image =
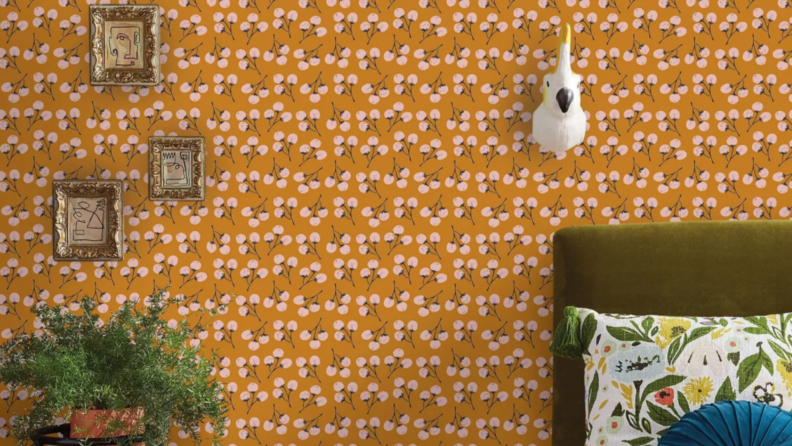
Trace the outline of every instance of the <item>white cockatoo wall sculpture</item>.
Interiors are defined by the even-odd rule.
[[[544,75],[542,86],[543,90],[543,99],[533,116],[533,137],[542,147],[554,152],[563,152],[580,144],[584,141],[586,128],[586,115],[581,106],[581,99],[580,88],[581,76],[572,71],[570,58],[571,50],[571,27],[565,23],[560,28],[555,72]]]

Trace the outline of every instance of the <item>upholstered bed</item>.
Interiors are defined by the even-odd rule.
[[[738,316],[792,312],[792,222],[702,222],[698,223],[668,223],[607,226],[570,227],[558,231],[554,238],[554,327],[558,324],[567,305],[594,309],[599,312],[610,313],[709,316],[721,315]],[[583,446],[585,440],[583,362],[557,357],[554,361],[553,446]]]

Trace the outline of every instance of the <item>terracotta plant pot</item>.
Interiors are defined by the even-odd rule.
[[[87,410],[79,409],[72,412],[70,420],[71,427],[70,438],[99,438],[116,437],[130,435],[139,435],[143,433],[144,427],[142,419],[144,413],[142,408],[130,408],[119,410]]]

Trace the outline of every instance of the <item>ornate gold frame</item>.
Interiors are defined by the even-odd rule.
[[[151,136],[149,140],[149,199],[153,200],[174,201],[201,201],[205,199],[205,140],[204,136],[188,137],[166,136]],[[162,170],[162,154],[163,150],[178,150],[189,151],[191,155],[191,187],[167,187],[163,185]]]
[[[123,219],[123,183],[119,180],[96,181],[90,180],[70,180],[68,181],[53,181],[53,246],[54,250],[53,256],[56,261],[98,261],[102,260],[111,261],[123,261],[124,246]],[[70,244],[67,237],[68,229],[67,201],[69,197],[103,197],[107,199],[108,206],[106,219],[107,243],[103,244]]]
[[[90,80],[91,85],[110,85],[152,86],[160,83],[160,17],[158,5],[90,5],[89,10],[91,33],[91,73]],[[107,69],[105,57],[105,23],[114,21],[144,21],[143,40],[143,61],[144,67],[140,69],[122,68]]]

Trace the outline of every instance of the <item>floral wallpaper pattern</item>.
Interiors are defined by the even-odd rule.
[[[161,0],[162,82],[154,88],[88,86],[88,0],[0,0],[0,337],[5,339],[35,330],[29,307],[41,302],[70,306],[85,293],[104,301],[103,311],[169,284],[171,297],[183,299],[182,315],[209,308],[221,312],[202,336],[232,408],[227,444],[373,444],[548,445],[552,434],[552,259],[554,230],[571,225],[731,219],[785,219],[790,217],[792,90],[787,72],[792,52],[790,0]],[[126,258],[121,262],[56,263],[52,259],[52,180],[113,177],[125,181]],[[543,151],[531,139],[531,114],[541,97],[541,76],[555,65],[555,32],[562,21],[573,23],[573,66],[583,77],[583,107],[590,115],[586,143],[560,155]],[[203,135],[207,141],[207,201],[196,203],[147,201],[147,138],[168,134]],[[8,426],[29,395],[3,386],[0,396],[0,445],[10,445]]]

